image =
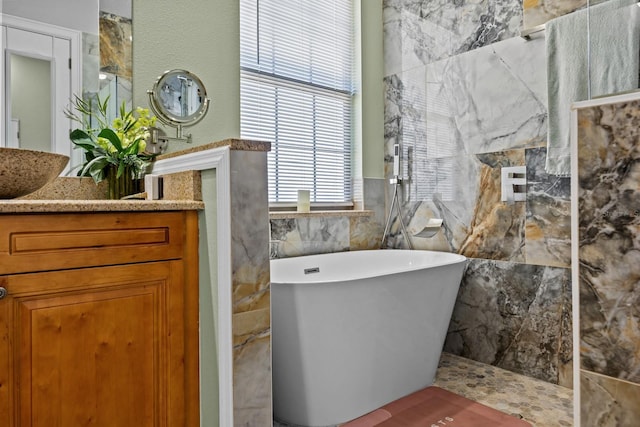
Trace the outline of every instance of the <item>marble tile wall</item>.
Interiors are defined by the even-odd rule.
[[[101,12],[99,18],[101,71],[119,76],[130,81],[132,80],[132,63],[133,59],[132,48],[132,20],[109,13]]]
[[[583,426],[635,425],[640,416],[640,272],[637,268],[640,258],[640,100],[580,109],[578,113],[579,260],[580,318],[581,412]]]
[[[453,2],[421,0],[383,0],[384,7],[385,75],[390,75],[429,64],[440,59],[447,58],[476,48],[519,35],[522,7],[521,0],[502,0],[486,1],[462,0]]]
[[[232,245],[231,250],[232,288],[233,370],[234,402],[234,426],[266,426],[272,424],[271,383],[271,355],[269,254],[266,250],[269,244],[267,185],[267,167],[266,152],[232,150],[230,158],[231,178],[231,206],[230,210]]]
[[[544,38],[527,41],[519,37],[523,16],[523,3],[519,1],[437,2],[406,0],[388,0],[384,2],[386,68],[384,81],[386,90],[385,119],[385,173],[390,176],[393,144],[400,143],[403,148],[403,212],[410,234],[420,231],[430,217],[443,218],[444,225],[440,232],[430,239],[412,238],[414,248],[457,252],[469,257],[469,263],[463,279],[445,347],[449,352],[554,383],[571,386],[572,349],[570,263],[570,179],[546,175],[544,168],[546,149],[547,92]],[[527,165],[526,202],[501,202],[501,167]],[[390,241],[392,247],[407,247],[395,220]],[[533,5],[524,2],[525,9]]]
[[[380,247],[384,227],[385,191],[384,187],[386,180],[364,178],[361,183],[364,199],[363,208],[371,212],[367,215],[345,215],[334,212],[327,212],[322,215],[305,215],[278,213],[272,214],[270,222],[271,256],[275,258],[282,258],[343,251],[376,249]]]
[[[570,269],[472,258],[469,262],[461,287],[445,345],[445,351],[516,372],[525,372],[528,376],[554,383],[571,384],[572,372],[571,294]]]

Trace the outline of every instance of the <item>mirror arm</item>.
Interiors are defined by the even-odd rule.
[[[181,140],[186,140],[187,143],[191,143],[192,141],[191,134],[187,134],[187,135],[183,137],[183,125],[179,124],[177,125],[176,134],[176,139]]]
[[[171,142],[181,142],[192,143],[192,135],[190,134],[183,135],[182,130],[182,126],[179,126],[176,137],[167,136],[163,129],[155,127],[150,128],[150,137],[147,143],[152,147],[156,147],[155,150],[160,150],[158,152],[164,152],[168,143]],[[152,151],[157,153],[158,151]]]
[[[181,142],[192,143],[192,135],[190,134],[185,135],[187,136],[182,136],[178,130],[178,136],[176,137],[171,137],[164,135],[158,136],[158,141],[161,142]]]

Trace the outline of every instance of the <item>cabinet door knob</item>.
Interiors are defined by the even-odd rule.
[[[4,287],[0,287],[0,299],[2,299],[7,295],[7,291]]]

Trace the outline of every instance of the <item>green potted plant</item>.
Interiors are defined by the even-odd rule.
[[[139,192],[139,180],[143,178],[154,155],[145,152],[147,141],[150,137],[150,128],[155,125],[156,117],[150,115],[149,110],[140,107],[127,111],[124,101],[119,110],[119,116],[109,123],[107,112],[109,96],[103,101],[98,97],[95,104],[75,96],[72,103],[75,111],[67,110],[65,115],[72,120],[82,124],[82,129],[74,129],[70,134],[70,139],[74,145],[84,150],[84,162],[79,169],[78,176],[91,176],[96,183],[107,180],[108,184],[108,198],[117,199]]]

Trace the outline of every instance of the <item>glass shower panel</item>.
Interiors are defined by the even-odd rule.
[[[107,110],[107,117],[110,121],[119,116],[119,110],[124,102],[126,112],[132,109],[132,87],[130,81],[117,75],[109,73],[102,72],[100,82],[100,90],[98,94],[99,98],[103,101],[109,97],[109,100]]]

